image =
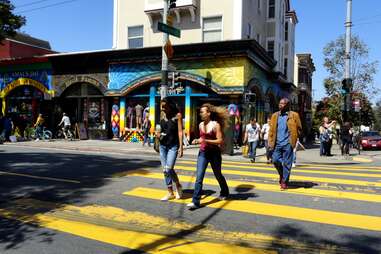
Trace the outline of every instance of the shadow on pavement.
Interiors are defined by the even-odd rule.
[[[305,249],[302,253],[341,253],[362,253],[373,254],[380,253],[381,247],[381,242],[379,238],[358,234],[344,234],[340,236],[341,241],[334,241],[317,237],[302,229],[290,224],[285,224],[274,231],[272,235],[278,238],[293,240],[303,244]],[[287,246],[283,245],[279,242],[274,242],[268,247],[271,249],[276,249],[281,250],[279,253],[296,253],[295,250],[288,252],[287,249],[292,249],[294,246]]]
[[[97,155],[62,153],[50,153],[22,152],[18,153],[2,152],[0,156],[1,167],[0,168],[0,209],[2,216],[7,213],[8,209],[12,209],[15,201],[22,199],[29,198],[52,202],[52,206],[43,209],[43,211],[34,210],[22,211],[28,214],[23,217],[28,218],[39,213],[57,209],[64,205],[70,204],[75,205],[85,201],[88,196],[92,195],[109,182],[111,178],[126,171],[137,170],[149,166],[159,166],[159,160],[150,161],[146,160],[119,158]],[[0,244],[2,244],[4,249],[17,249],[19,244],[32,238],[39,234],[43,241],[51,241],[52,233],[39,233],[45,231],[32,223],[24,224],[23,219],[15,220],[11,215],[10,219],[0,218]]]
[[[315,186],[318,186],[318,184],[313,182],[295,181],[290,181],[287,186],[288,189],[292,189],[305,188],[311,188]]]
[[[160,246],[166,244],[176,241],[179,239],[185,239],[186,237],[195,233],[198,231],[207,227],[206,223],[209,221],[224,209],[234,198],[234,196],[240,196],[242,199],[251,197],[251,193],[244,193],[251,190],[253,186],[250,188],[251,185],[244,185],[242,186],[236,186],[235,191],[239,193],[229,195],[229,199],[225,200],[220,207],[215,209],[208,215],[197,225],[189,229],[184,229],[172,234],[168,235],[161,239],[156,241],[139,247],[139,250],[130,250],[122,252],[121,254],[129,254],[144,253],[149,252],[156,249]],[[197,210],[204,208],[211,204],[221,202],[221,201],[216,198],[206,203],[201,203],[201,208],[191,211],[196,214],[193,215],[198,217]],[[207,190],[202,192],[204,195],[209,196],[215,193],[215,191]],[[164,249],[160,249],[160,251],[164,251],[167,249],[173,248],[179,246],[177,243],[171,246]],[[186,242],[181,245],[192,244],[191,240]],[[190,190],[186,190],[188,196],[190,194]],[[255,194],[253,194],[255,198]],[[184,209],[186,209],[184,205]],[[208,253],[206,249],[206,253]]]

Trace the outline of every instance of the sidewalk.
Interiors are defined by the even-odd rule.
[[[132,154],[141,155],[145,154],[152,155],[158,155],[151,145],[151,147],[145,146],[144,147],[140,144],[108,140],[81,140],[75,141],[53,140],[51,141],[42,141],[36,142],[32,141],[12,143],[5,143],[4,145],[40,148],[49,149],[61,149],[77,151],[82,151],[101,152],[131,155]],[[319,154],[319,148],[317,144],[313,147],[305,151],[297,151],[297,164],[348,164],[369,163],[373,161],[369,156],[365,155],[357,156],[359,155],[352,155],[349,160],[344,158],[341,154],[338,145],[333,145],[332,152],[334,156],[330,157],[321,157]],[[223,155],[223,160],[238,161],[249,161],[249,159],[242,157],[241,150],[235,150],[233,155]],[[198,153],[198,146],[192,146],[184,148],[184,158],[196,158]],[[265,149],[261,148],[257,150],[257,162],[266,162],[265,153]]]

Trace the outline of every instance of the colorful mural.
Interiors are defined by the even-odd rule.
[[[27,85],[35,87],[46,94],[46,98],[54,95],[54,91],[51,88],[51,70],[47,69],[43,69],[41,70],[20,71],[6,72],[0,72],[0,97],[6,97],[8,93],[17,87]]]
[[[177,71],[193,75],[200,78],[203,81],[209,81],[214,85],[224,90],[237,89],[242,90],[244,85],[246,84],[245,73],[245,69],[249,64],[245,63],[249,61],[243,57],[241,58],[219,59],[174,63],[173,63]],[[152,76],[156,76],[160,75],[160,64],[111,64],[109,68],[109,83],[108,88],[111,90],[119,90],[128,87],[141,80]]]

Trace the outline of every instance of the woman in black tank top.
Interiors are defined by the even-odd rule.
[[[174,198],[179,199],[182,197],[182,187],[180,183],[177,175],[174,169],[174,165],[176,161],[176,156],[182,157],[183,153],[183,143],[182,136],[183,138],[182,118],[181,114],[178,109],[176,104],[168,97],[161,100],[161,109],[165,114],[165,118],[161,119],[160,124],[160,132],[157,132],[157,136],[160,140],[160,156],[161,164],[163,169],[165,182],[168,190],[168,193],[160,200],[167,201]],[[173,186],[173,181],[176,186],[176,193],[174,193]]]

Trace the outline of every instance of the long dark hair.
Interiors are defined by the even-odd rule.
[[[201,108],[205,107],[211,114],[210,115],[210,119],[214,121],[216,121],[220,124],[222,132],[225,128],[229,127],[228,126],[228,123],[229,115],[225,107],[218,107],[213,105],[209,103],[206,103],[202,105]]]
[[[162,102],[166,103],[167,108],[168,106],[169,111],[168,115],[166,117],[169,119],[177,115],[180,111],[177,104],[176,103],[171,97],[166,97],[162,99],[161,100],[161,104]]]

